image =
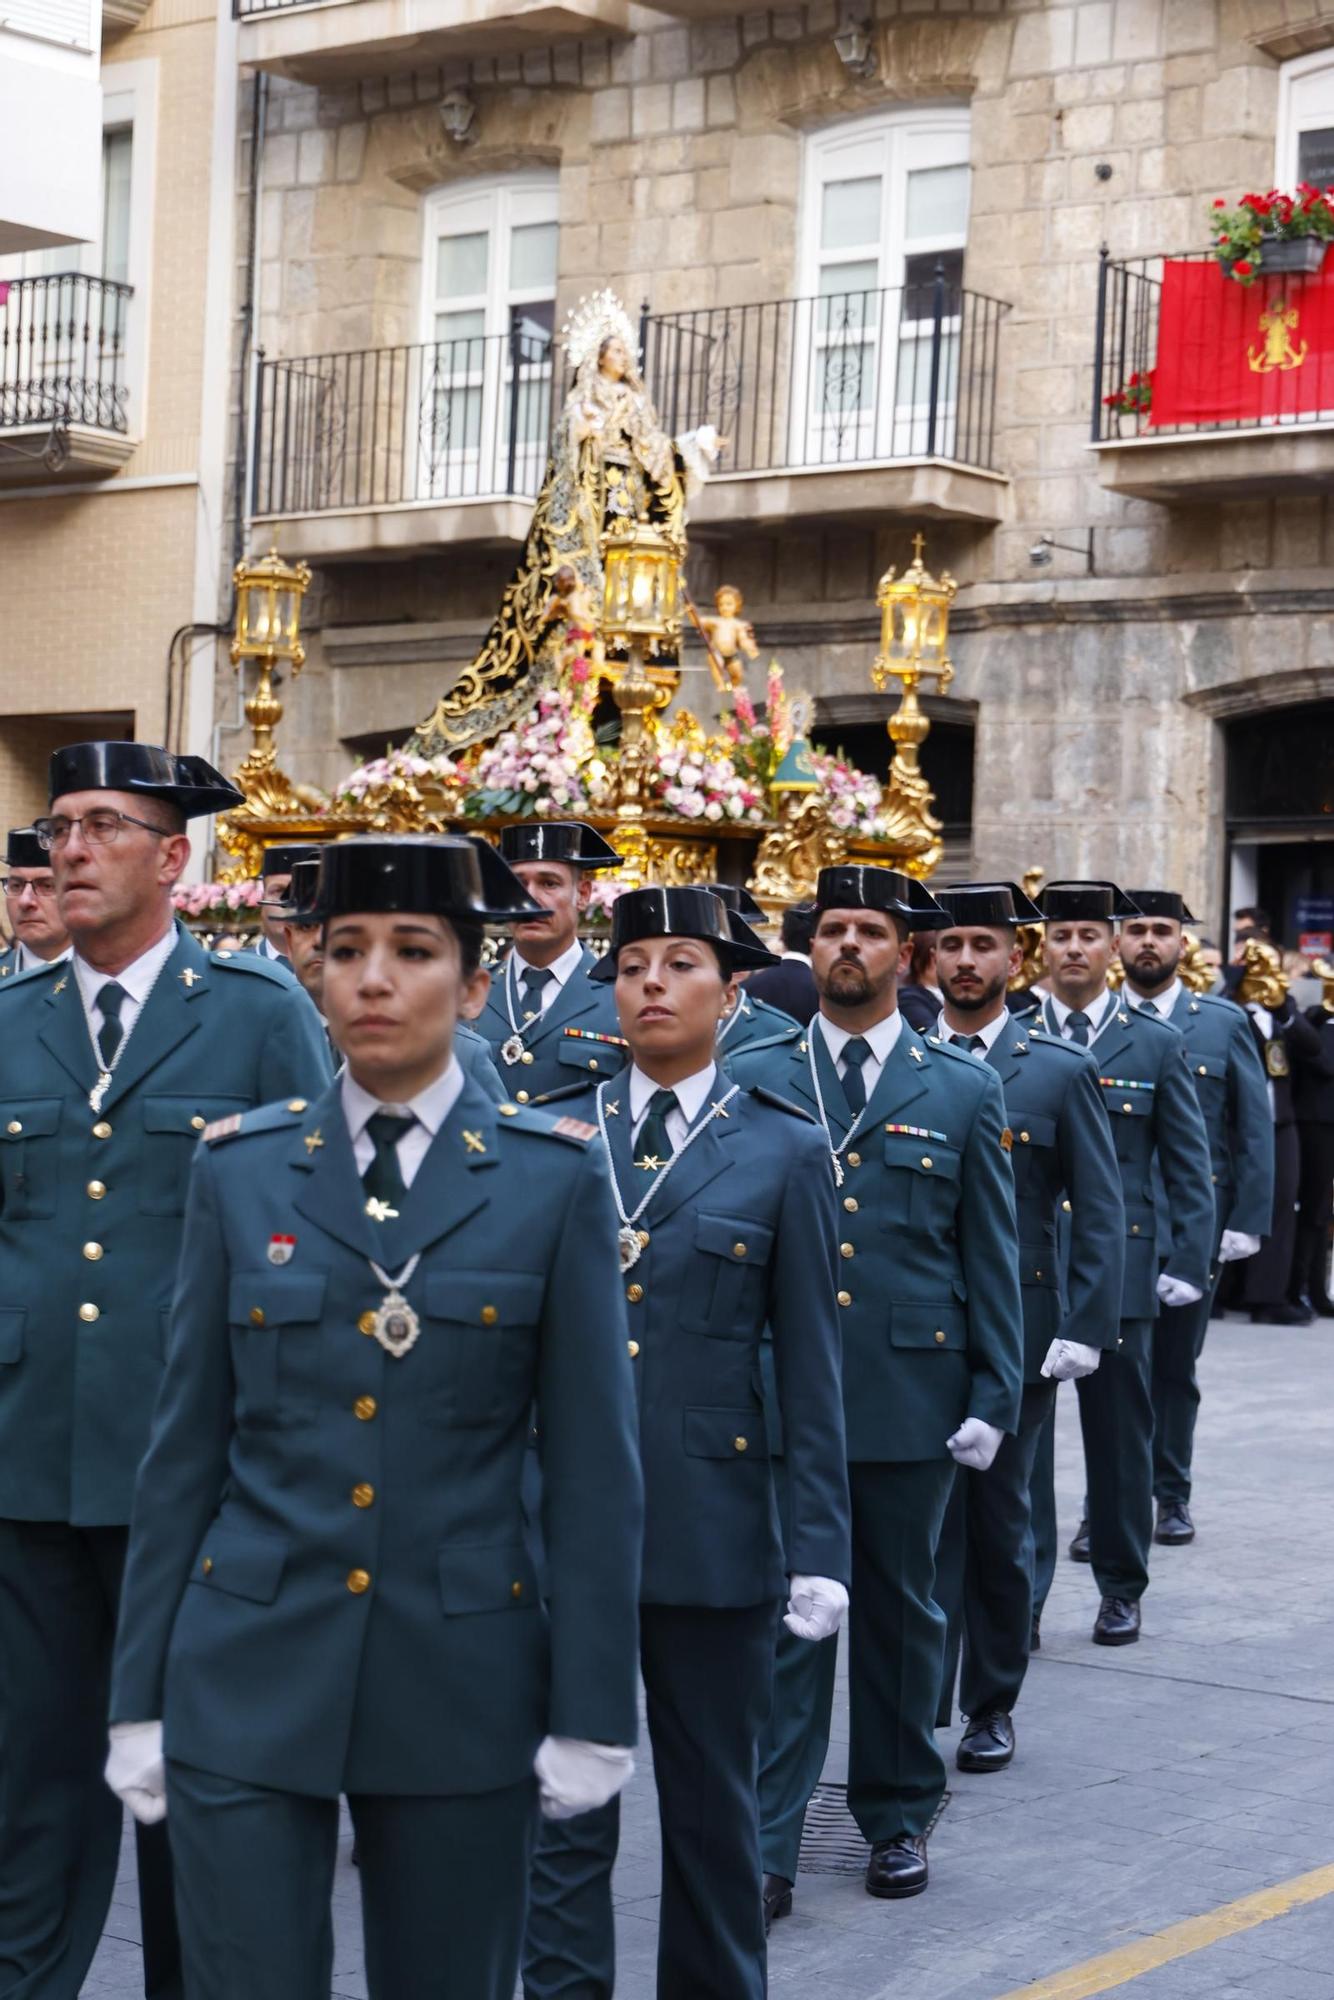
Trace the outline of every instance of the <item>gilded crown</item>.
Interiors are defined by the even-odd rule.
[[[639,344],[634,326],[623,304],[609,288],[581,300],[567,317],[561,334],[569,363],[576,372],[591,358],[595,358],[605,341],[613,337],[620,337],[632,359],[639,360]]]

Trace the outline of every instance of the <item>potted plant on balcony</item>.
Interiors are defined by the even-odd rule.
[[[1152,371],[1136,372],[1129,376],[1124,384],[1103,398],[1104,406],[1117,417],[1120,436],[1136,436],[1140,430],[1142,417],[1147,416],[1152,406]]]
[[[1244,286],[1252,285],[1259,276],[1286,273],[1314,274],[1320,270],[1330,241],[1334,239],[1334,188],[1323,190],[1304,182],[1291,194],[1273,188],[1266,194],[1246,193],[1234,208],[1218,197],[1209,212],[1215,253],[1225,274]]]

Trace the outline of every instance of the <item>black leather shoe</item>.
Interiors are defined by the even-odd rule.
[[[1101,1599],[1100,1609],[1092,1634],[1093,1643],[1115,1646],[1137,1643],[1140,1637],[1141,1616],[1138,1602],[1114,1596],[1106,1596]]]
[[[928,1879],[925,1836],[904,1835],[874,1844],[866,1871],[865,1886],[868,1893],[879,1898],[894,1899],[914,1896],[926,1890]]]
[[[1030,1653],[1035,1652],[1041,1649],[1041,1635],[1040,1614],[1035,1614],[1032,1619],[1030,1634]]]
[[[1284,1300],[1251,1309],[1250,1316],[1251,1324],[1269,1324],[1283,1326],[1304,1326],[1313,1323],[1314,1313],[1308,1308]]]
[[[1001,1770],[1011,1762],[1015,1749],[1015,1732],[1010,1714],[1002,1710],[992,1710],[974,1718],[970,1717],[967,1731],[961,1740],[956,1755],[957,1766],[962,1772],[983,1773]]]
[[[763,1877],[763,1907],[765,1935],[769,1934],[772,1923],[791,1914],[793,1883],[779,1875],[766,1872]]]
[[[1309,1297],[1309,1304],[1317,1316],[1321,1318],[1334,1318],[1334,1302],[1323,1292],[1312,1292]]]
[[[1183,1502],[1167,1501],[1158,1503],[1154,1539],[1156,1543],[1167,1545],[1182,1545],[1194,1540],[1196,1531],[1187,1505]]]
[[[1077,1562],[1089,1563],[1091,1559],[1089,1545],[1089,1528],[1087,1519],[1082,1519],[1077,1531],[1068,1548],[1069,1558]]]

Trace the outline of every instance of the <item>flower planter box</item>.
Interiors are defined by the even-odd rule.
[[[1313,275],[1321,270],[1329,244],[1327,240],[1314,236],[1287,238],[1265,235],[1262,239],[1258,253],[1258,276],[1293,274]],[[1231,276],[1234,263],[1241,261],[1256,261],[1219,254],[1218,262],[1226,275]]]

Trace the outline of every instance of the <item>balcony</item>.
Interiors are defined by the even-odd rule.
[[[126,330],[132,287],[109,280],[69,273],[0,282],[0,484],[108,476],[124,463],[134,448],[127,421],[128,392],[124,379]]]
[[[1098,293],[1092,434],[1102,485],[1112,492],[1169,503],[1326,493],[1334,479],[1334,262],[1315,272],[1278,272],[1269,267],[1253,286],[1241,287],[1208,252],[1119,262],[1103,257]]]
[[[646,380],[666,428],[675,436],[708,422],[727,440],[714,475],[691,505],[692,534],[911,515],[992,524],[1002,516],[1006,482],[994,465],[995,386],[1002,303],[946,285],[940,273],[922,285],[643,318],[640,328]],[[404,556],[451,547],[521,544],[544,473],[553,422],[565,389],[546,330],[519,321],[508,335],[260,363],[255,412],[252,511],[258,521],[281,523],[284,549],[316,562]]]
[[[393,75],[454,58],[548,50],[553,41],[578,36],[628,34],[630,0],[315,0],[233,0],[233,11],[239,22],[238,51],[242,63],[306,83],[324,85],[359,81],[365,74]]]

